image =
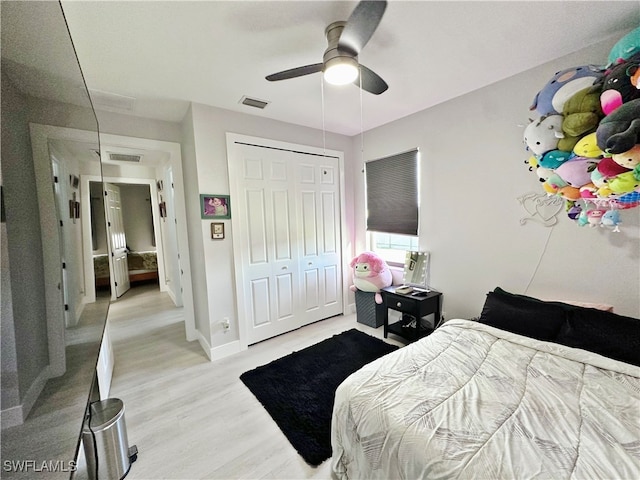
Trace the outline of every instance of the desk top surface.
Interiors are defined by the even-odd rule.
[[[381,290],[381,293],[388,293],[408,298],[419,300],[430,298],[441,295],[441,292],[436,291],[431,289],[426,291],[420,288],[414,287],[412,291],[408,293],[401,293],[396,291],[397,288],[402,287],[399,285],[391,285],[393,286],[386,287]]]

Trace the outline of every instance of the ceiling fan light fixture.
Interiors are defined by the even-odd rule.
[[[326,62],[324,72],[324,79],[329,83],[333,85],[344,85],[353,83],[358,77],[359,71],[357,61],[351,57],[338,56],[331,59]]]

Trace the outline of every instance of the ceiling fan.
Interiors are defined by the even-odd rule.
[[[374,33],[386,9],[387,1],[370,1],[364,0],[359,2],[347,21],[340,21],[330,24],[325,30],[328,46],[323,55],[323,62],[299,67],[272,74],[265,77],[269,81],[278,81],[302,76],[322,71],[327,82],[337,85],[352,83],[366,91],[377,95],[382,93],[388,89],[386,82],[374,72],[357,61],[358,55]]]

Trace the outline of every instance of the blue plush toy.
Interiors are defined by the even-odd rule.
[[[529,110],[535,110],[539,116],[562,114],[565,102],[578,92],[597,83],[602,81],[604,73],[602,69],[594,65],[584,65],[570,68],[557,72],[539,92],[535,97]]]
[[[613,227],[613,232],[619,232],[620,230],[618,225],[621,223],[619,211],[615,209],[613,209],[605,212],[605,213],[602,217],[601,221],[601,225],[605,227]]]
[[[575,156],[574,152],[569,152],[561,150],[552,150],[545,153],[538,161],[538,163],[541,167],[551,169],[556,169]]]

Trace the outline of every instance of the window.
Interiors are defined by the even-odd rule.
[[[406,251],[415,251],[419,250],[418,245],[418,236],[401,235],[376,232],[371,232],[369,240],[370,242],[370,250],[375,252],[387,262],[392,264],[404,265]]]
[[[367,230],[371,231],[414,236],[418,234],[418,163],[419,151],[415,149],[403,153],[367,162],[365,165],[366,181],[367,217]]]

